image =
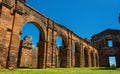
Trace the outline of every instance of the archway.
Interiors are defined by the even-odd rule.
[[[66,57],[66,53],[64,49],[65,48],[65,44],[62,36],[57,36],[56,41],[56,54],[57,52],[56,59],[56,63],[57,67],[65,67],[66,65],[65,66],[66,62],[65,61]]]
[[[86,48],[84,48],[84,66],[87,67],[88,67],[88,49]]]
[[[44,33],[41,27],[39,27],[39,25],[35,23],[32,22],[28,23],[24,24],[24,25],[21,31],[21,37],[20,37],[21,39],[19,49],[18,58],[18,62],[17,66],[21,68],[21,67],[30,68],[37,68],[42,67],[43,60],[44,58],[43,59],[44,53],[44,42],[43,44],[44,38]]]
[[[58,36],[56,40],[56,46],[58,47],[62,47],[63,43],[63,40],[61,36]]]
[[[73,48],[72,53],[72,66],[75,67],[80,67],[80,52],[78,46],[80,46],[76,43],[74,44],[72,50]]]

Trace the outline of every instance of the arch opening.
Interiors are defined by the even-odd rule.
[[[26,23],[23,27],[21,33],[20,41],[21,40],[25,40],[23,39],[27,36],[32,37],[32,44],[33,46],[37,46],[38,42],[41,40],[41,36],[40,32],[41,32],[38,28],[34,23]]]
[[[56,46],[58,47],[62,47],[63,43],[63,40],[61,36],[58,36],[56,40]]]
[[[77,58],[80,58],[80,52],[78,46],[80,46],[76,43],[74,44],[72,50],[73,48],[72,53],[72,66],[75,67],[80,67],[80,59]]]
[[[29,22],[25,24],[24,25],[21,31],[22,31],[20,37],[20,43],[18,55],[18,62],[17,67],[20,68],[39,68],[40,66],[42,67],[43,60],[42,56],[44,55],[43,51],[44,53],[44,46],[43,48],[44,43],[42,43],[44,40],[44,34],[43,30],[39,27],[38,27],[39,25],[35,23],[31,22]],[[41,56],[39,55],[42,54]]]
[[[56,41],[56,55],[57,53],[56,58],[56,67],[66,67],[66,57],[65,44],[62,36],[57,36]],[[63,58],[63,56],[64,56],[64,57]]]

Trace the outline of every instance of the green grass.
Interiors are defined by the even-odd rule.
[[[120,74],[120,68],[115,70],[111,70],[106,68],[53,68],[55,69],[51,68],[53,69],[17,69],[13,71],[5,70],[0,70],[0,74]]]

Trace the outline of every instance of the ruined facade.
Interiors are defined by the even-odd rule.
[[[108,29],[104,31],[97,34],[92,37],[92,42],[98,50],[99,54],[99,65],[102,67],[109,67],[110,66],[109,61],[109,57],[114,56],[115,56],[116,60],[116,66],[119,67],[120,67],[120,30]],[[109,42],[110,40],[111,44],[109,46]]]
[[[17,67],[22,68],[36,68],[37,67],[38,57],[38,47],[32,46],[32,37],[28,36],[26,36],[25,35],[24,40],[21,40],[19,48],[18,57],[18,62]]]
[[[41,33],[40,38],[41,36],[41,40],[38,43],[38,50],[37,59],[37,63],[35,63],[37,68],[49,68],[66,67],[70,68],[71,67],[94,67],[98,66],[99,61],[98,60],[98,53],[95,47],[88,41],[78,36],[70,30],[63,26],[59,24],[47,17],[43,15],[27,5],[26,6],[25,0],[0,0],[0,68],[12,68],[14,69],[21,66],[27,67],[31,64],[27,62],[28,66],[25,61],[28,61],[31,60],[30,58],[26,60],[25,59],[32,55],[29,54],[29,53],[34,52],[28,50],[31,50],[31,43],[29,42],[27,43],[23,41],[23,45],[21,46],[20,39],[21,31],[24,24],[29,22],[34,24],[37,26]],[[64,42],[62,47],[60,48],[59,49],[56,45],[56,38],[59,36],[61,36]],[[75,52],[73,52],[73,45],[76,45]],[[21,60],[20,58],[23,58],[24,62],[23,60],[21,64]],[[21,52],[26,52],[28,53],[19,53]],[[64,59],[63,57],[64,55]]]

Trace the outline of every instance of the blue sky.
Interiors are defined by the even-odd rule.
[[[83,38],[87,38],[90,39],[91,37],[92,36],[104,30],[109,28],[114,29],[120,29],[120,24],[118,22],[118,18],[120,11],[120,0],[26,0],[28,5],[35,9],[46,16],[52,19],[58,23],[63,25],[71,30],[78,35]],[[26,35],[28,35],[32,36],[34,41],[33,40],[33,44],[34,46],[36,42],[38,42],[39,37],[39,33],[37,29],[34,25],[30,24],[28,24],[23,27],[23,34],[21,38],[22,38]],[[113,60],[114,63],[114,58],[109,58]],[[29,29],[28,27],[29,25]]]
[[[90,39],[91,37],[92,36],[104,30],[109,28],[116,29],[120,29],[120,24],[118,22],[118,18],[120,11],[120,0],[26,0],[28,5],[35,9],[46,16],[52,19],[58,23],[63,25],[71,30],[78,35],[83,38],[87,38]]]
[[[116,60],[115,56],[111,56],[110,58],[109,56],[109,62],[110,66],[113,64],[117,65],[116,64]]]
[[[120,0],[27,0],[27,4],[29,5],[38,11],[50,18],[54,20],[58,23],[63,25],[70,29],[75,33],[83,38],[89,38],[95,34],[96,34],[106,29],[111,28],[116,29],[120,29],[120,24],[118,22],[118,16],[120,12]]]

